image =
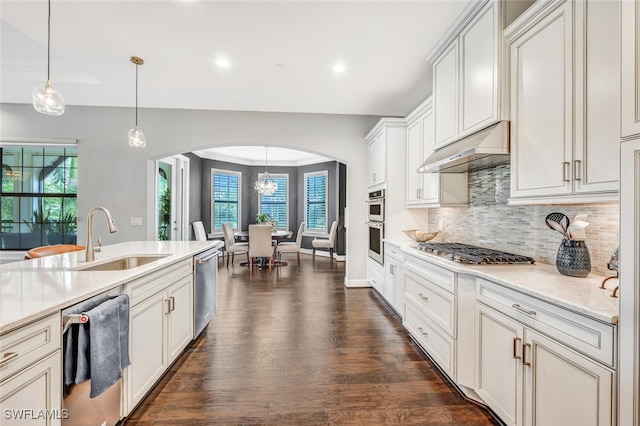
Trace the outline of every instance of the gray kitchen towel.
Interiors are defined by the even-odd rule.
[[[63,390],[64,396],[68,395],[70,385],[81,383],[89,379],[90,375],[89,368],[89,340],[88,327],[84,324],[76,323],[71,325],[63,335]],[[109,299],[108,294],[100,294],[63,310],[61,315],[78,314],[90,310]]]
[[[91,383],[90,397],[93,398],[101,394],[122,377],[122,370],[130,364],[128,342],[129,336],[129,297],[125,293],[105,302],[85,313],[89,318],[88,326],[90,339],[89,364]]]

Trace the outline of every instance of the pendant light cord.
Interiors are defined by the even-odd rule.
[[[135,106],[135,126],[137,130],[138,118],[138,64],[136,64],[136,87]]]
[[[51,0],[48,0],[48,14],[47,35],[47,49],[48,53],[47,60],[47,81],[50,81],[50,32],[51,10]]]

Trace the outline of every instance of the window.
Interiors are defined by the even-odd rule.
[[[9,145],[0,147],[0,156],[2,164],[2,180],[0,190],[0,248],[4,250],[27,250],[39,246],[64,243],[75,244],[77,239],[77,185],[78,181],[77,162],[77,151],[75,146],[18,146]]]
[[[259,214],[269,214],[272,219],[277,222],[278,229],[288,229],[288,175],[284,174],[278,175],[270,174],[271,179],[277,183],[278,187],[275,193],[269,196],[267,195],[259,195]],[[259,174],[259,178],[262,178],[263,174]]]
[[[240,229],[241,224],[240,221],[240,200],[241,174],[237,172],[212,169],[212,232],[218,231],[222,231],[222,223],[230,223],[232,229]]]
[[[323,171],[304,174],[305,188],[305,207],[305,220],[307,230],[313,232],[320,232],[327,233],[327,170]]]

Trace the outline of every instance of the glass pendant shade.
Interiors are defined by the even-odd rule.
[[[143,131],[135,127],[130,129],[128,133],[128,141],[130,147],[139,148],[144,148],[146,145],[146,139]]]
[[[44,114],[57,116],[63,114],[65,110],[65,102],[62,96],[51,84],[49,80],[44,84],[39,84],[33,89],[32,94],[33,105],[36,111]]]

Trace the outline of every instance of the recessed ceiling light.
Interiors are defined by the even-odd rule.
[[[222,68],[229,68],[231,65],[229,61],[228,60],[224,58],[221,58],[216,61],[216,65]]]
[[[346,69],[346,67],[342,64],[335,64],[333,68],[333,71],[337,73],[341,73],[345,71]]]
[[[285,66],[284,64],[278,63],[279,64],[275,64],[275,68],[279,69],[283,69]]]

